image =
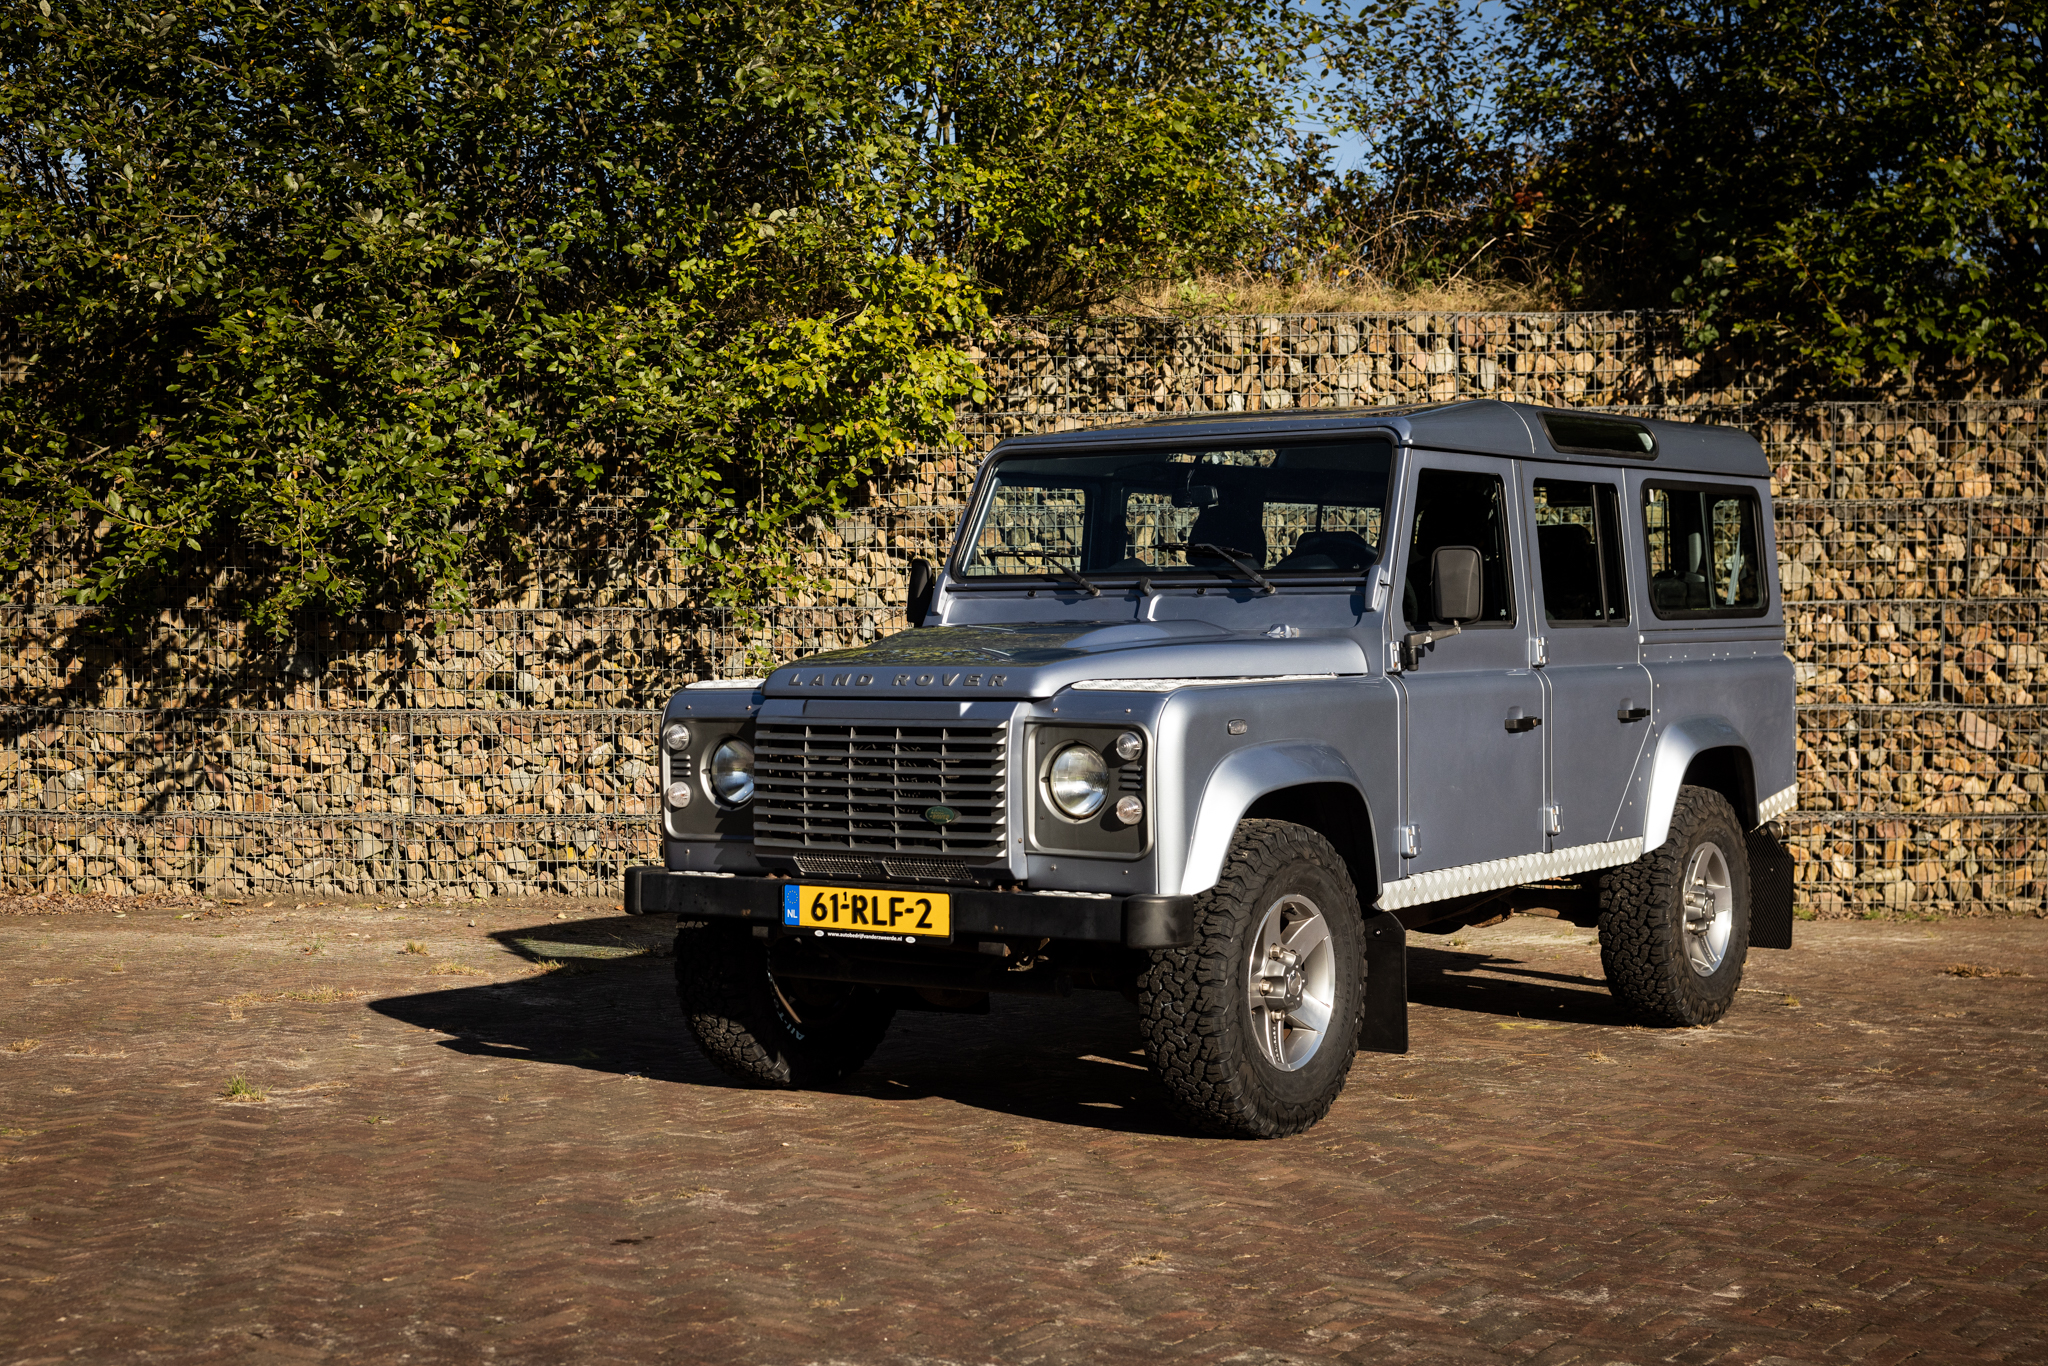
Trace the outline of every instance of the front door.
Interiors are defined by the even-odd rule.
[[[1479,551],[1482,568],[1480,615],[1412,658],[1397,677],[1407,722],[1401,877],[1543,852],[1543,686],[1529,659],[1527,590],[1517,546],[1524,520],[1516,516],[1510,461],[1418,451],[1411,460],[1400,506],[1406,508],[1400,602],[1390,605],[1396,636],[1432,631],[1432,565],[1437,548],[1466,545]]]
[[[1546,824],[1552,850],[1609,842],[1625,833],[1619,814],[1651,726],[1651,678],[1641,661],[1627,583],[1621,475],[1583,466],[1523,464],[1520,468],[1524,535],[1536,590],[1529,614],[1540,637],[1535,652],[1545,692]]]

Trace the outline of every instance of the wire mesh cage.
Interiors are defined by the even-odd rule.
[[[0,880],[7,890],[407,896],[617,892],[624,867],[655,858],[653,716],[674,687],[867,642],[903,628],[909,560],[944,554],[980,459],[1001,436],[1176,413],[1400,403],[1489,396],[1739,425],[1759,437],[1772,467],[1779,572],[1798,681],[1800,809],[1788,819],[1803,908],[1819,914],[2041,914],[2048,827],[2041,759],[2048,651],[2040,633],[2048,560],[2036,551],[2048,522],[2048,439],[2041,400],[1785,404],[1766,402],[1774,376],[1683,350],[1682,319],[1652,314],[1362,315],[1009,323],[978,345],[992,400],[959,418],[965,450],[927,453],[862,507],[812,520],[797,554],[828,587],[741,609],[704,606],[683,560],[616,505],[533,530],[527,577],[480,594],[482,606],[447,620],[310,619],[287,641],[266,640],[239,618],[224,590],[116,624],[68,602],[63,572],[23,578],[0,616]]]

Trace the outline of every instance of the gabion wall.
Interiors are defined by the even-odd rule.
[[[25,576],[0,614],[0,886],[11,890],[188,891],[219,895],[431,897],[548,893],[617,895],[624,866],[654,858],[652,716],[672,688],[900,630],[908,559],[940,552],[978,456],[1003,435],[1159,414],[1508,397],[1743,425],[1771,452],[1801,710],[1801,810],[1790,821],[1804,908],[1817,913],[2041,914],[2048,891],[2048,798],[2043,795],[2048,646],[2038,635],[2048,564],[2035,551],[2048,500],[2041,400],[1771,405],[1768,375],[1683,354],[1677,318],[1640,314],[1251,317],[1192,324],[1136,320],[1052,328],[1020,323],[981,345],[994,399],[960,419],[973,449],[905,471],[872,506],[814,529],[808,556],[833,579],[832,591],[735,614],[700,608],[673,558],[604,511],[541,533],[529,577],[437,633],[395,620],[315,621],[282,645],[262,640],[206,597],[167,605],[141,629],[108,630],[91,611],[62,605],[62,575]]]

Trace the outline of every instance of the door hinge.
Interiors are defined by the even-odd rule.
[[[1382,610],[1387,600],[1392,583],[1391,568],[1382,566],[1377,569],[1373,582],[1370,610],[1376,612]]]
[[[1535,636],[1528,639],[1528,662],[1531,667],[1542,667],[1547,663],[1546,644],[1545,637]]]
[[[1401,641],[1388,641],[1387,646],[1387,653],[1386,672],[1390,674],[1402,672],[1404,665],[1403,657],[1404,651]]]
[[[1545,831],[1548,835],[1555,836],[1561,834],[1561,806],[1553,804],[1541,807]]]
[[[1419,826],[1410,824],[1399,827],[1400,855],[1404,858],[1412,858],[1419,857]]]

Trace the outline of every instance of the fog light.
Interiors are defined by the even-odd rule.
[[[1138,758],[1143,751],[1143,739],[1138,733],[1128,731],[1119,735],[1113,743],[1112,751],[1119,760],[1129,762]]]
[[[669,723],[662,731],[662,742],[669,750],[679,752],[687,749],[690,741],[691,733],[687,725],[678,721]]]
[[[1128,826],[1137,824],[1142,818],[1144,809],[1141,800],[1135,796],[1126,796],[1119,799],[1114,806],[1114,817],[1122,824]]]
[[[665,791],[665,799],[670,808],[679,809],[686,807],[691,799],[690,785],[683,781],[669,783]]]

